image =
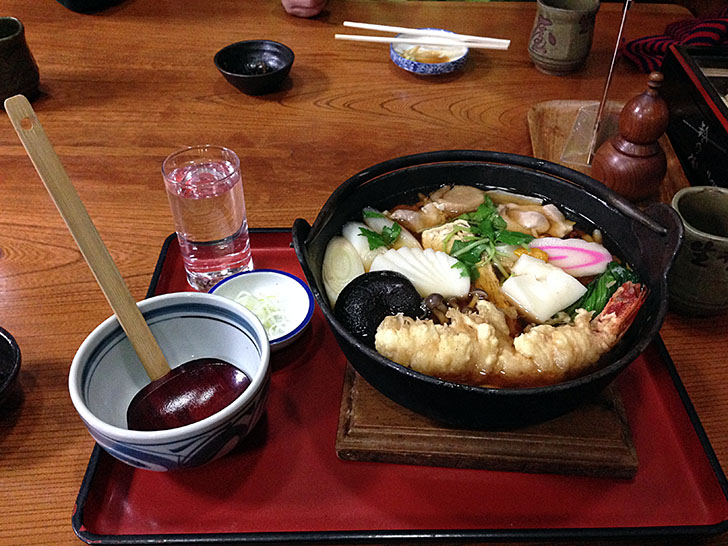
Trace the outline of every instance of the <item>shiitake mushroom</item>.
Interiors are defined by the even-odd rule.
[[[344,287],[338,297],[334,310],[335,317],[350,333],[368,345],[373,346],[375,334],[378,326],[385,317],[399,313],[414,318],[422,316],[422,299],[412,283],[403,274],[384,270],[365,273],[357,277]]]

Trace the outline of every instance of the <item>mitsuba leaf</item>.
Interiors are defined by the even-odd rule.
[[[474,265],[480,261],[482,254],[486,249],[489,242],[477,239],[473,241],[466,241],[458,240],[454,241],[450,251],[450,255],[457,258],[462,262],[469,265]]]
[[[380,247],[387,247],[394,243],[400,235],[401,231],[401,226],[395,222],[391,227],[384,227],[381,233],[378,233],[372,230],[360,228],[360,234],[368,239],[370,251]]]
[[[464,263],[459,260],[451,267],[456,268],[461,270],[461,276],[465,277],[469,277],[473,280],[477,279],[478,272],[477,269],[470,268]],[[474,273],[477,277],[472,277]]]
[[[532,241],[534,237],[528,234],[523,233],[519,232],[509,231],[503,231],[498,234],[498,237],[496,243],[510,245],[523,245],[527,244]]]
[[[525,245],[533,239],[531,235],[507,230],[507,222],[498,214],[498,210],[489,197],[485,196],[484,203],[480,205],[476,211],[464,214],[457,218],[468,221],[469,226],[467,230],[473,235],[462,241],[455,241],[449,253],[463,262],[471,271],[471,278],[477,278],[478,274],[475,268],[477,264],[497,260],[495,248],[497,244],[518,245]]]

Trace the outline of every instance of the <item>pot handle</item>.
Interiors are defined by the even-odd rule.
[[[297,218],[294,222],[291,230],[293,247],[305,278],[315,298],[325,315],[329,318],[330,309],[328,297],[323,292],[319,290],[319,286],[323,286],[323,282],[320,276],[321,270],[315,273],[310,266],[311,260],[316,261],[316,257],[310,257],[309,252],[308,239],[311,232],[311,226],[304,218]],[[323,255],[319,258],[323,261]]]
[[[663,237],[668,235],[669,229],[655,220],[640,209],[634,206],[624,198],[616,194],[607,196],[606,201],[620,212],[629,218],[640,223],[655,233]]]
[[[644,211],[645,215],[652,219],[660,226],[665,226],[665,234],[657,233],[641,222],[634,222],[633,228],[646,254],[650,257],[646,262],[648,267],[652,270],[655,278],[660,277],[666,279],[667,274],[672,265],[683,238],[683,224],[677,212],[670,206],[664,203],[655,203],[648,206]]]

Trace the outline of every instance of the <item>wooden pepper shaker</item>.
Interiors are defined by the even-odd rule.
[[[592,163],[591,176],[631,201],[641,200],[656,193],[666,173],[667,167],[666,156],[658,141],[667,129],[669,114],[668,107],[658,91],[662,84],[664,77],[660,72],[652,72],[649,77],[647,90],[629,101],[620,113],[618,134],[603,143],[595,153]]]

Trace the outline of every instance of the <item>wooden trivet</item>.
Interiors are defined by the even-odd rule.
[[[506,430],[463,430],[440,424],[400,406],[375,390],[348,364],[346,370],[336,443],[337,456],[345,460],[541,473],[580,475],[610,478],[632,478],[638,469],[638,459],[620,396],[614,387],[609,387],[592,401],[567,414],[542,423]]]

